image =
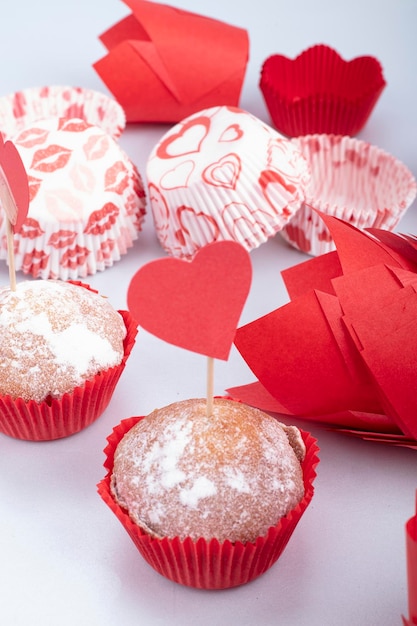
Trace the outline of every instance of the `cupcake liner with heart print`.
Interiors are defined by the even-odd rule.
[[[20,229],[14,234],[15,256],[15,269],[42,279],[59,278],[64,280],[82,278],[113,265],[131,247],[141,228],[144,217],[146,204],[145,193],[140,175],[135,166],[112,137],[96,126],[76,118],[68,119],[52,117],[33,123],[12,138],[24,163],[29,180],[30,200],[28,214]],[[0,258],[7,259],[6,222],[4,215],[0,212]]]
[[[221,106],[203,110],[187,118],[168,131],[154,148],[147,162],[147,175],[150,201],[157,233],[162,247],[172,255],[180,257],[191,257],[202,246],[217,240],[235,240],[249,250],[260,245],[284,227],[302,204],[304,187],[310,178],[307,163],[296,146],[251,114],[238,108]]]
[[[407,167],[398,159],[374,145],[348,136],[330,135],[309,135],[291,140],[299,148],[309,164],[311,172],[311,178],[305,189],[305,201],[300,209],[281,232],[282,237],[293,246],[311,255],[315,256],[335,250],[335,246],[328,230],[315,209],[342,219],[361,229],[374,227],[392,230],[415,199],[417,191],[416,181]]]
[[[0,131],[6,138],[10,138],[29,126],[40,120],[52,118],[62,118],[67,119],[78,118],[98,127],[117,140],[126,126],[126,117],[123,109],[117,101],[95,90],[77,87],[53,85],[36,88],[30,88],[0,97]]]

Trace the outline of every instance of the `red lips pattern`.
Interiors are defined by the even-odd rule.
[[[236,240],[250,250],[272,236],[288,222],[303,201],[303,186],[308,176],[308,167],[298,148],[255,117],[237,108],[218,106],[191,116],[170,130],[153,150],[148,160],[147,175],[151,202],[157,234],[164,249],[175,256],[191,257],[202,245],[222,239]]]
[[[20,131],[13,140],[20,154],[28,176],[30,205],[28,215],[15,234],[15,268],[40,279],[57,278],[74,280],[107,268],[131,247],[141,229],[146,209],[146,197],[140,173],[109,134],[79,118],[84,108],[68,101],[67,113],[78,117],[43,119]],[[7,258],[7,248],[4,239],[5,224],[0,219],[0,258]],[[16,101],[25,109],[23,96]]]
[[[92,213],[88,220],[86,228],[84,230],[85,234],[101,235],[112,228],[113,224],[116,223],[119,213],[119,209],[113,202],[109,202],[99,210]]]

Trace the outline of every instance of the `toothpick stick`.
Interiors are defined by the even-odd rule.
[[[15,269],[14,246],[13,231],[12,226],[9,220],[7,218],[7,243],[8,259],[9,275],[10,285],[11,291],[16,291],[16,274]]]
[[[213,400],[214,378],[214,357],[207,357],[207,396],[206,411],[207,417],[211,417],[213,412]]]

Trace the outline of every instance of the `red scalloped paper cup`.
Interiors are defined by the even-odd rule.
[[[348,61],[344,60],[337,51],[323,44],[319,44],[307,49],[294,59],[279,55],[272,55],[265,60],[261,70],[260,87],[272,120],[276,128],[285,135],[291,137],[319,133],[347,135],[356,135],[366,124],[386,84],[380,62],[373,56],[361,56]]]
[[[0,97],[0,131],[9,139],[27,127],[31,127],[40,120],[54,118],[72,119],[76,118],[98,127],[115,139],[121,135],[126,125],[126,120],[124,110],[116,100],[95,90],[78,87],[53,85],[36,88],[30,88]]]
[[[169,130],[152,150],[147,163],[147,176],[150,202],[157,234],[163,248],[174,257],[190,258],[203,246],[214,241],[235,240],[248,250],[255,248],[280,231],[299,208],[304,198],[303,189],[309,179],[307,163],[296,146],[254,116],[244,110],[232,107],[221,106],[204,110],[187,118]]]
[[[124,355],[120,364],[101,372],[81,386],[57,399],[48,399],[42,402],[26,401],[20,398],[14,399],[9,396],[0,396],[0,432],[17,439],[33,441],[47,441],[67,437],[82,430],[94,422],[107,408],[134,344],[137,332],[137,325],[128,311],[117,311],[122,315],[127,331],[124,341]]]
[[[15,269],[36,278],[70,280],[87,277],[114,265],[133,245],[142,227],[146,210],[146,198],[142,179],[136,167],[114,139],[98,127],[80,119],[49,117],[27,126],[12,138],[28,174],[30,198],[28,214],[19,230],[14,233],[14,252]],[[0,211],[0,258],[7,260],[6,218]]]
[[[315,468],[319,462],[317,441],[309,433],[301,431],[307,449],[305,459],[302,464],[304,477],[305,495],[299,504],[275,526],[270,528],[266,535],[258,538],[255,542],[242,543],[220,542],[216,539],[208,541],[201,537],[195,542],[188,537],[182,542],[178,537],[159,539],[152,537],[131,520],[127,512],[115,502],[110,489],[110,482],[115,450],[120,440],[142,417],[133,417],[122,421],[108,438],[108,444],[105,450],[106,458],[104,465],[108,472],[98,485],[98,493],[120,521],[144,559],[160,574],[173,581],[183,585],[203,589],[224,589],[238,586],[250,582],[264,573],[275,563],[283,551],[314,494],[313,482],[316,476]]]
[[[332,135],[309,135],[292,140],[299,148],[309,164],[311,172],[311,178],[305,189],[305,201],[300,209],[281,233],[285,240],[300,250],[314,256],[326,253],[336,248],[327,228],[315,210],[337,217],[361,229],[374,227],[391,231],[415,199],[417,191],[416,181],[408,168],[396,158],[378,147],[352,137]]]

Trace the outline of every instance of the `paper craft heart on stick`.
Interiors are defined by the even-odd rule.
[[[238,243],[231,241],[219,241],[205,246],[198,251],[191,261],[174,258],[162,258],[144,265],[134,276],[129,286],[127,298],[129,310],[143,328],[152,334],[169,343],[209,357],[227,360],[234,338],[237,325],[250,288],[252,271],[249,253]]]
[[[29,208],[29,189],[26,171],[19,153],[14,145],[10,140],[4,141],[0,132],[0,184],[2,191],[11,197],[9,201],[4,201],[4,196],[2,193],[2,198],[7,217],[15,230],[19,230],[21,225],[25,219]]]
[[[4,142],[1,132],[0,134],[0,199],[1,205],[6,214],[7,234],[7,244],[9,268],[10,285],[13,292],[16,288],[13,235],[13,230],[19,230],[27,215],[29,207],[29,187],[27,174],[21,158],[14,144],[10,140]]]

